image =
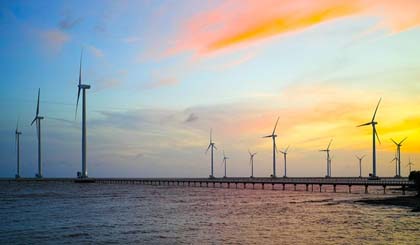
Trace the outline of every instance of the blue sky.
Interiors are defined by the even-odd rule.
[[[83,80],[93,88],[88,93],[88,161],[90,176],[208,176],[209,156],[204,154],[210,128],[214,129],[216,143],[231,156],[229,171],[236,176],[247,176],[249,171],[247,149],[258,151],[256,175],[267,176],[271,171],[270,142],[259,137],[270,132],[276,118],[280,115],[278,139],[280,148],[291,145],[289,174],[296,176],[323,176],[325,171],[325,157],[317,152],[334,137],[333,175],[358,174],[355,154],[370,154],[370,129],[357,129],[353,126],[368,121],[380,96],[383,100],[378,117],[382,124],[377,128],[383,141],[378,150],[380,162],[379,175],[393,175],[393,166],[389,162],[395,152],[390,138],[408,137],[403,156],[406,163],[409,155],[415,160],[418,156],[419,137],[417,106],[420,100],[418,79],[420,62],[418,6],[412,1],[397,3],[374,1],[335,2],[285,1],[282,6],[268,0],[260,3],[231,1],[70,1],[0,1],[0,70],[1,74],[0,111],[3,116],[0,120],[0,177],[13,176],[15,171],[14,131],[18,118],[22,132],[22,175],[33,176],[36,169],[36,150],[35,127],[29,126],[35,114],[36,92],[41,87],[41,114],[46,117],[43,126],[45,176],[73,176],[80,168],[80,115],[74,120],[80,51],[84,48]],[[216,157],[216,173],[222,174],[220,150]],[[365,174],[371,170],[369,157],[364,167]],[[289,16],[288,11],[300,14],[299,20]],[[279,27],[279,20],[289,23]],[[281,170],[282,161],[279,157],[278,163]]]

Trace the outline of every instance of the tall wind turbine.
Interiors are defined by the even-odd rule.
[[[214,178],[214,172],[213,161],[213,157],[214,149],[216,149],[217,151],[217,149],[214,142],[212,140],[212,128],[210,131],[210,142],[206,151],[206,154],[210,148],[211,150],[211,173],[209,177],[212,178]]]
[[[18,126],[18,121],[17,123],[15,133],[15,140],[17,155],[17,172],[15,176],[16,179],[20,178],[20,135],[23,133],[19,131]]]
[[[263,136],[263,138],[272,138],[273,144],[273,173],[271,177],[275,178],[276,176],[276,153],[277,149],[275,139],[278,136],[275,134],[276,128],[279,120],[279,116],[276,122],[275,126],[271,135]]]
[[[284,176],[282,177],[286,178],[287,176],[287,155],[289,147],[289,146],[283,151],[278,151],[283,154],[284,158]]]
[[[86,155],[86,149],[87,145],[86,136],[86,89],[90,89],[91,87],[90,85],[82,84],[82,62],[83,50],[82,50],[80,58],[79,74],[78,87],[78,93],[77,97],[76,108],[75,117],[77,116],[77,112],[80,95],[81,90],[82,92],[82,172],[80,177],[83,178],[87,178],[88,176],[87,170]]]
[[[407,138],[407,137],[405,138],[398,143],[395,140],[391,139],[391,140],[397,147],[397,157],[396,155],[397,159],[398,167],[398,172],[396,176],[397,177],[401,177],[401,148],[402,144]]]
[[[254,156],[258,153],[254,152],[256,153],[251,153],[248,149],[248,152],[250,156],[251,172],[251,178],[254,178],[254,174],[252,173],[254,173],[253,168],[254,170]]]
[[[332,142],[332,138],[329,143],[327,148],[319,151],[322,152],[326,152],[327,160],[327,172],[326,177],[331,177],[330,162],[331,164],[330,151],[330,147]]]
[[[226,157],[224,150],[223,152],[223,162],[222,162],[224,165],[224,178],[228,177],[227,176],[226,171],[227,173],[226,169],[227,171],[227,159],[228,159],[230,158]]]
[[[411,158],[409,158],[409,163],[407,164],[409,167],[409,175],[411,173],[412,169],[412,165],[413,165],[415,164],[411,162]]]
[[[376,129],[376,125],[378,124],[375,120],[376,114],[381,101],[381,98],[378,102],[371,121],[367,123],[366,123],[356,126],[359,127],[371,125],[372,127],[373,132],[372,133],[372,165],[373,163],[372,172],[372,178],[377,178],[376,171],[376,139],[378,139],[378,142],[381,143],[378,135]]]
[[[36,113],[35,117],[32,122],[31,124],[32,126],[35,121],[36,123],[37,134],[38,144],[38,172],[36,175],[37,178],[42,178],[42,173],[41,154],[41,120],[45,119],[43,118],[45,117],[39,116],[39,112],[40,94],[40,88],[38,91],[38,95],[37,104]]]
[[[363,177],[362,176],[362,161],[365,156],[366,155],[364,155],[360,157],[356,155],[356,157],[359,161],[359,178]]]

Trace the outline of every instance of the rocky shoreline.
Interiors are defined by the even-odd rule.
[[[396,197],[391,197],[376,199],[363,199],[355,201],[357,203],[363,203],[371,205],[379,205],[394,206],[407,207],[412,209],[412,212],[420,212],[420,196],[398,196]]]

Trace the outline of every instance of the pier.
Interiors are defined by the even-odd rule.
[[[286,190],[286,186],[292,186],[296,192],[298,186],[303,186],[305,190],[313,192],[314,188],[320,192],[326,187],[332,187],[332,191],[336,192],[338,186],[346,186],[351,194],[353,186],[359,186],[364,187],[364,192],[368,194],[370,186],[382,187],[385,195],[387,187],[396,187],[401,189],[403,195],[405,195],[407,189],[414,186],[414,182],[407,179],[409,178],[399,178],[387,177],[375,179],[352,177],[332,177],[328,178],[316,177],[295,177],[279,178],[257,177],[253,178],[235,177],[229,177],[227,178],[89,178],[85,179],[73,178],[38,178],[0,179],[0,183],[9,182],[7,183],[18,182],[66,182],[87,183],[110,184],[132,184],[155,185],[178,186],[205,187],[247,188],[254,188],[258,185],[263,189],[270,189],[274,190],[276,186],[280,186],[282,190]]]

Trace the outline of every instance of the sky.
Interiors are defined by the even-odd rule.
[[[324,149],[332,138],[332,176],[358,176],[358,161],[354,155],[367,155],[363,162],[363,176],[372,171],[372,127],[355,127],[371,120],[377,101],[382,98],[377,115],[377,129],[381,142],[377,147],[377,176],[393,176],[395,172],[394,156],[396,147],[390,139],[399,141],[408,136],[402,147],[402,175],[408,175],[407,163],[411,157],[415,169],[420,169],[420,47],[420,3],[416,0],[387,1],[365,0],[337,1],[273,0],[193,1],[159,0],[113,1],[18,1],[0,0],[0,114],[0,177],[13,177],[16,172],[15,128],[18,121],[21,132],[21,176],[33,177],[37,170],[37,146],[35,126],[29,125],[35,116],[37,92],[41,88],[40,115],[45,117],[42,123],[44,177],[73,177],[81,168],[81,109],[75,119],[80,52],[84,50],[82,74],[83,83],[92,85],[87,92],[88,172],[90,177],[202,177],[210,175],[210,154],[205,154],[211,127],[217,150],[215,154],[215,176],[223,176],[222,151],[228,156],[227,176],[250,176],[249,150],[257,153],[254,160],[254,176],[269,176],[272,172],[272,141],[261,137],[271,133],[278,116],[277,145],[280,150],[290,146],[287,162],[289,176],[324,176],[326,172],[326,155],[319,149]],[[277,156],[277,176],[283,176],[283,157]]]

